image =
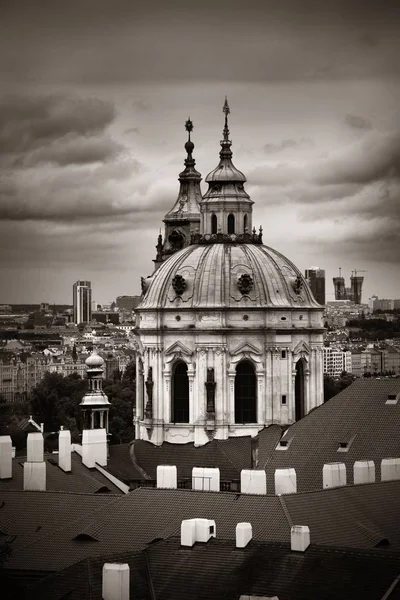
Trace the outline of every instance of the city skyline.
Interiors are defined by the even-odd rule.
[[[0,100],[0,275],[3,303],[41,302],[72,303],[71,286],[77,279],[91,280],[94,300],[102,304],[122,295],[140,294],[140,277],[151,274],[158,235],[164,216],[178,197],[178,175],[183,169],[186,118],[193,119],[196,167],[204,179],[217,160],[223,123],[222,104],[226,94],[231,107],[230,124],[234,164],[247,176],[246,189],[254,202],[254,225],[264,227],[264,244],[278,249],[303,271],[316,263],[325,270],[327,301],[334,299],[332,279],[340,268],[347,281],[353,269],[366,270],[363,291],[364,302],[375,293],[381,298],[400,298],[399,276],[400,248],[399,172],[400,142],[398,101],[400,88],[397,30],[400,6],[388,0],[379,5],[357,1],[315,2],[251,2],[244,7],[238,2],[195,8],[179,1],[168,7],[161,3],[99,2],[55,6],[42,2],[6,7],[0,26],[0,83],[7,92]]]

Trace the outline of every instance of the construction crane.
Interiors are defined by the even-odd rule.
[[[354,272],[354,277],[357,277],[357,273],[364,273],[368,271],[366,270],[356,270],[355,268],[355,270],[351,272],[352,277]]]

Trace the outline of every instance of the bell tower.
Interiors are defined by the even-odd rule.
[[[220,160],[218,166],[205,177],[209,187],[200,204],[201,218],[201,235],[208,235],[224,234],[231,235],[252,234],[252,208],[253,202],[245,191],[244,186],[246,179],[245,175],[232,164],[232,152],[231,147],[232,143],[229,139],[228,117],[230,110],[226,97],[223,109],[225,116],[225,122],[223,130],[223,137],[221,141]]]
[[[193,123],[189,117],[185,124],[185,128],[188,133],[188,139],[184,146],[187,153],[187,156],[184,162],[185,168],[179,175],[180,188],[177,200],[172,208],[164,217],[165,229],[165,235],[163,240],[160,232],[156,248],[157,252],[156,258],[154,261],[156,270],[163,261],[176,252],[190,245],[192,235],[199,231],[200,223],[200,210],[199,205],[202,198],[200,186],[201,175],[195,168],[195,161],[193,157],[194,144],[191,140],[191,133],[193,130]]]

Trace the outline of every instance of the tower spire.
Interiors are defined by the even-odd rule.
[[[202,198],[200,186],[201,174],[195,169],[195,161],[193,157],[194,144],[191,138],[191,134],[194,128],[193,122],[189,116],[185,123],[185,129],[188,134],[188,138],[184,145],[187,155],[184,161],[185,168],[179,175],[180,188],[177,200],[171,209],[164,217],[165,228],[164,241],[162,243],[162,238],[159,234],[157,245],[157,255],[154,261],[156,270],[164,260],[170,255],[190,244],[191,236],[199,229],[200,221],[200,209],[199,205]]]
[[[223,111],[225,115],[225,124],[223,132],[224,137],[224,141],[229,141],[228,136],[229,136],[228,121],[228,116],[230,113],[230,108],[228,103],[227,96],[225,96],[225,100],[223,108]]]

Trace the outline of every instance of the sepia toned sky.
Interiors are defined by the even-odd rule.
[[[234,164],[247,175],[246,189],[255,202],[253,223],[264,226],[264,243],[282,252],[302,270],[314,265],[327,270],[327,300],[333,299],[331,279],[340,267],[348,280],[352,269],[366,270],[363,300],[375,293],[382,297],[400,297],[400,2],[392,0],[259,0],[204,1],[69,0],[2,0],[0,16],[0,303],[42,302],[72,303],[72,284],[78,279],[92,280],[93,298],[103,304],[119,295],[140,293],[140,277],[152,273],[156,242],[163,216],[177,199],[179,173],[183,168],[186,118],[193,119],[196,167],[204,176],[217,165],[223,120],[222,105],[226,94],[231,107],[230,124]]]

